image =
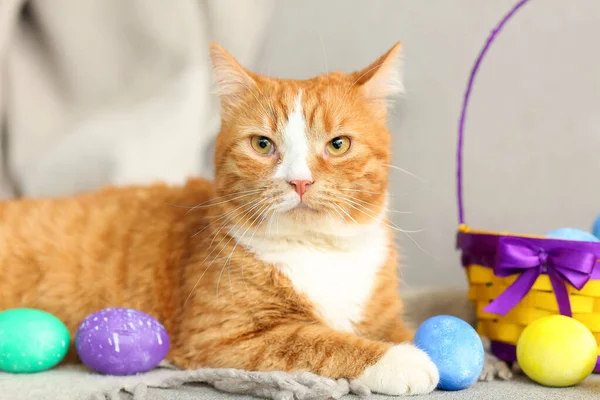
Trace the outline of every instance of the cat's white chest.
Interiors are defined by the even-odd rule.
[[[380,227],[376,227],[346,250],[322,250],[309,246],[285,243],[274,245],[266,242],[252,246],[256,255],[265,262],[273,265],[289,278],[296,291],[306,296],[311,302],[322,319],[331,327],[335,329],[350,332],[354,330],[353,325],[362,321],[365,306],[372,295],[378,272],[387,259],[389,250],[387,233]]]

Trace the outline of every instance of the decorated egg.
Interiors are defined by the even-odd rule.
[[[592,234],[593,232],[594,236],[600,239],[600,216],[598,216],[594,222],[592,229]]]
[[[76,348],[82,362],[95,371],[110,375],[130,375],[147,371],[157,366],[167,354],[170,346],[170,339],[163,325],[146,313],[137,310],[124,308],[107,308],[89,315],[80,323],[75,339]]]
[[[583,380],[592,373],[597,361],[597,344],[594,336],[586,326],[575,319],[560,315],[551,315],[535,320],[524,329],[517,343],[517,360],[522,371],[532,380],[542,385],[554,387],[563,387],[575,385]]]
[[[459,390],[467,388],[475,382],[482,372],[484,361],[484,350],[482,342],[476,331],[466,322],[456,317],[445,315],[441,315],[430,318],[421,324],[415,334],[414,342],[416,346],[426,352],[437,367],[440,375],[439,388],[445,390]]]
[[[53,367],[65,357],[70,344],[70,336],[67,328],[59,319],[47,312],[37,309],[17,308],[0,312],[0,370],[15,373],[30,373],[43,371]]]
[[[546,236],[550,238],[568,240],[580,241],[593,242],[599,242],[600,239],[592,234],[585,231],[573,228],[561,228],[550,232]]]

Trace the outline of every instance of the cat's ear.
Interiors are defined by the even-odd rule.
[[[357,85],[360,85],[365,95],[369,98],[375,100],[381,100],[387,104],[391,97],[405,92],[402,78],[402,43],[398,42],[389,50],[369,66],[353,74]]]
[[[221,98],[229,96],[234,96],[244,90],[248,90],[256,83],[250,72],[240,65],[240,63],[220,45],[215,43],[210,43],[210,55],[213,67],[213,76],[217,86],[217,93]]]

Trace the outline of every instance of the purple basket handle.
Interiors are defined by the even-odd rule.
[[[520,0],[502,19],[493,30],[487,40],[484,46],[480,52],[472,69],[464,96],[463,101],[459,124],[458,133],[457,160],[457,189],[458,205],[459,221],[462,226],[465,223],[463,197],[463,187],[462,183],[463,173],[463,156],[464,128],[468,104],[471,92],[477,72],[485,55],[493,42],[504,26],[522,6],[523,6],[530,0]]]

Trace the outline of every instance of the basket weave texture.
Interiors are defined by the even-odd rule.
[[[472,231],[466,226],[461,226],[458,238],[458,247],[462,249],[462,257],[469,285],[468,299],[475,305],[477,320],[477,332],[491,340],[494,353],[503,360],[511,362],[516,360],[516,344],[522,332],[528,324],[544,316],[561,314],[571,316],[585,325],[600,344],[600,256],[600,243],[576,242],[524,235],[518,235],[503,233]],[[523,245],[533,238],[538,239],[534,242],[540,246],[538,254],[543,254],[543,243],[563,252],[572,251],[581,254],[589,254],[593,261],[588,268],[587,280],[579,289],[558,275],[554,284],[551,277],[552,271],[560,268],[553,265],[548,260],[545,267],[539,264],[531,285],[519,288],[518,280],[523,278],[524,273],[517,273],[502,277],[502,269],[498,267],[504,247],[501,243],[506,238],[522,240]],[[567,297],[567,301],[560,304],[554,285],[561,285]],[[514,306],[505,303],[501,296],[511,299]],[[594,372],[600,372],[600,358]],[[495,313],[488,310],[491,305],[495,305]],[[582,266],[569,265],[565,267],[578,268]],[[523,268],[524,272],[532,269]],[[600,357],[600,347],[598,353]]]

